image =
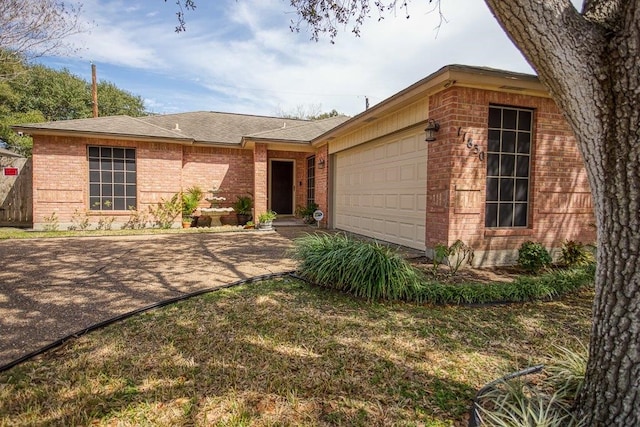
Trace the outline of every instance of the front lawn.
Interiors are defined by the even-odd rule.
[[[13,239],[57,238],[64,237],[85,237],[108,236],[144,235],[157,234],[196,233],[244,232],[251,231],[235,226],[224,226],[220,227],[197,227],[184,229],[180,228],[171,228],[167,229],[159,228],[127,229],[91,230],[73,230],[37,231],[17,228],[5,227],[0,227],[0,240]]]
[[[588,338],[593,292],[589,288],[555,301],[481,307],[439,307],[400,303],[368,303],[332,290],[314,287],[290,278],[253,284],[212,293],[137,316],[82,337],[37,359],[0,374],[0,425],[222,425],[226,426],[317,425],[420,425],[435,426],[466,425],[466,413],[476,389],[507,372],[547,361],[556,345],[577,349]]]

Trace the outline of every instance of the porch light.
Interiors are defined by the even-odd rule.
[[[437,122],[433,119],[428,119],[427,121],[427,125],[425,129],[426,135],[425,141],[430,142],[431,142],[436,140],[435,133],[439,131],[440,127],[439,123]]]
[[[321,158],[318,163],[319,170],[320,169],[324,169],[325,165],[325,159],[323,158]]]

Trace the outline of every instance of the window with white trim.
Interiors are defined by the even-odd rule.
[[[124,210],[137,208],[136,187],[136,156],[135,149],[114,147],[88,146],[89,174],[89,210]]]
[[[530,173],[533,111],[529,109],[497,106],[489,106],[487,157],[486,198],[485,213],[485,226],[493,228],[500,227],[528,227]]]

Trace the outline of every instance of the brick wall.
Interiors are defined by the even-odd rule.
[[[217,195],[227,199],[220,207],[229,207],[234,204],[238,196],[254,195],[254,174],[253,155],[252,151],[232,148],[195,147],[185,146],[182,161],[182,188],[186,189],[192,186],[198,186],[206,192],[215,188],[219,190]],[[202,200],[200,207],[209,207],[209,202]],[[204,197],[210,197],[212,193],[208,193]]]
[[[87,145],[136,148],[137,189],[138,211],[146,211],[152,204],[171,197],[182,190],[197,184],[206,192],[215,185],[220,187],[219,195],[228,198],[224,206],[231,206],[239,195],[255,194],[257,187],[262,193],[257,194],[266,211],[266,149],[262,149],[263,159],[259,175],[263,180],[263,185],[254,186],[254,153],[250,150],[225,148],[181,146],[177,144],[44,136],[35,136],[33,152],[34,177],[34,228],[42,228],[46,222],[45,218],[55,212],[62,230],[72,224],[72,217],[76,211],[83,212],[88,211],[88,174]],[[115,217],[115,229],[126,222],[131,214],[127,211],[109,211],[102,214]],[[93,224],[97,223],[100,213],[90,211],[90,219]],[[225,222],[233,223],[236,216],[230,215]],[[210,204],[204,200],[200,205],[205,207]]]
[[[267,181],[268,177],[267,160],[267,148],[266,144],[256,143],[253,151],[254,173],[254,218],[257,219],[261,213],[267,212],[268,207],[267,200],[268,190]]]
[[[476,263],[497,264],[513,262],[519,246],[526,240],[540,241],[548,248],[557,250],[567,238],[589,243],[595,240],[595,233],[590,224],[594,221],[591,197],[585,169],[571,130],[552,99],[475,89],[454,87],[432,97],[430,107],[431,117],[439,121],[442,126],[436,141],[429,146],[428,169],[428,200],[436,205],[427,208],[427,246],[439,242],[451,243],[460,238],[476,250]],[[489,229],[484,227],[485,221],[484,203],[486,195],[486,161],[480,158],[475,151],[486,151],[487,142],[488,110],[490,104],[518,107],[532,108],[534,113],[530,192],[529,223],[528,228],[502,229]],[[441,238],[447,223],[446,239]],[[469,141],[472,147],[466,148]]]
[[[319,204],[319,208],[324,214],[324,218],[321,223],[325,228],[330,221],[329,198],[329,171],[331,170],[330,157],[328,153],[328,145],[325,145],[320,147],[316,153],[315,182],[315,203]],[[320,169],[319,164],[321,159],[323,159],[325,163],[324,169]]]
[[[440,125],[440,129],[436,134],[436,141],[427,142],[427,200],[425,234],[425,241],[427,248],[431,248],[437,244],[447,242],[449,233],[450,188],[453,169],[453,147],[450,141],[455,133],[455,110],[458,103],[458,93],[452,90],[448,90],[431,97],[429,105],[429,118],[437,121]]]

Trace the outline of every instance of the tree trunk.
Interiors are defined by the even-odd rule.
[[[568,0],[485,0],[504,29],[536,70],[572,126],[584,159],[593,195],[598,233],[598,264],[589,357],[584,389],[577,403],[578,414],[587,426],[640,426],[640,418],[640,122],[640,0],[586,0],[583,14],[578,13]]]

